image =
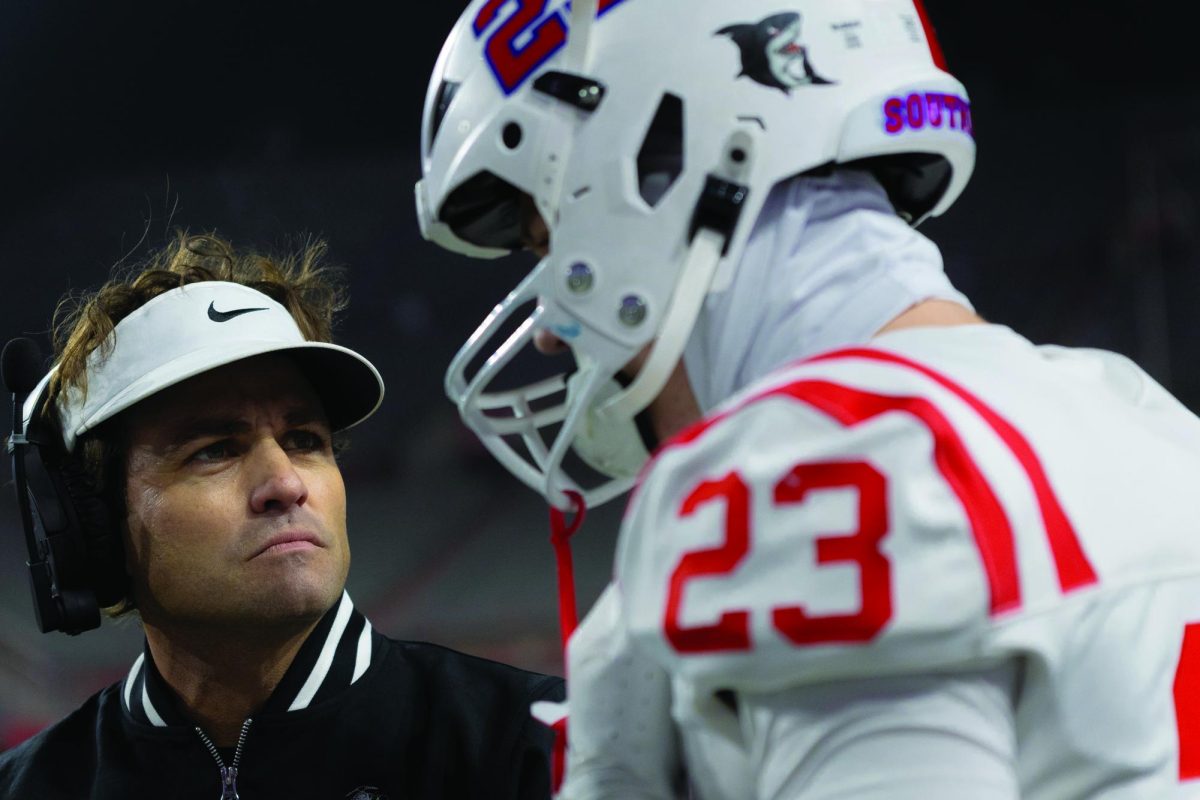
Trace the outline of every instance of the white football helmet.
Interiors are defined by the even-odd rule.
[[[844,163],[873,169],[900,214],[914,224],[946,210],[961,193],[974,167],[970,106],[963,86],[946,71],[919,0],[551,0],[474,0],[456,25],[437,62],[426,99],[422,135],[422,179],[415,188],[422,235],[456,252],[492,258],[522,248],[522,220],[535,207],[549,229],[551,252],[480,326],[450,365],[445,388],[466,422],[510,471],[562,509],[573,490],[592,506],[628,489],[646,456],[632,421],[657,395],[679,359],[706,294],[728,287],[761,206],[773,185],[805,172]],[[576,370],[514,388],[502,377],[540,328],[569,344]],[[632,381],[616,379],[624,365],[649,347],[644,365]],[[534,306],[519,325],[516,312]]]

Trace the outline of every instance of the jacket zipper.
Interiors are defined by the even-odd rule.
[[[241,728],[232,763],[227,768],[216,746],[200,727],[196,726],[194,729],[219,766],[221,778],[221,791],[220,800],[240,800],[236,785],[238,768],[249,726],[252,722],[252,718],[246,718]]]

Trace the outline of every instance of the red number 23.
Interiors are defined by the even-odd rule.
[[[855,563],[859,569],[861,607],[856,613],[821,616],[810,615],[802,606],[779,606],[771,609],[772,624],[785,638],[798,645],[869,641],[877,635],[892,615],[891,566],[878,547],[889,529],[885,477],[867,462],[855,461],[796,465],[774,488],[773,500],[776,505],[803,504],[812,491],[848,488],[857,489],[859,529],[852,534],[824,536],[816,540],[817,563]],[[750,610],[725,611],[714,625],[684,626],[679,620],[685,585],[694,578],[731,573],[750,551],[751,490],[735,470],[721,479],[703,482],[687,496],[680,509],[680,516],[690,516],[703,506],[722,499],[725,504],[725,540],[720,546],[683,555],[671,576],[664,622],[665,636],[679,652],[690,653],[738,650],[750,648]]]

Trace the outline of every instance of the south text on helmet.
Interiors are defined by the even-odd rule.
[[[967,100],[956,95],[938,92],[913,92],[904,97],[890,97],[883,103],[884,126],[886,131],[891,134],[928,129],[958,130],[973,137],[973,128],[970,105]]]

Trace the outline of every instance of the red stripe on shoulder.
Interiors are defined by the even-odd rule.
[[[1192,780],[1200,777],[1200,623],[1194,623],[1186,626],[1180,656],[1173,683],[1173,691],[1177,731],[1179,744],[1178,773],[1180,781]]]
[[[975,411],[1004,442],[1020,463],[1031,481],[1055,562],[1061,589],[1068,592],[1097,582],[1097,576],[1079,541],[1078,535],[1056,495],[1040,459],[1024,435],[979,397],[945,375],[927,366],[895,353],[867,348],[850,348],[817,356],[802,363],[815,363],[858,358],[892,364],[918,372],[953,393]]]
[[[892,411],[908,413],[924,424],[933,435],[935,464],[961,502],[985,570],[990,591],[989,610],[993,615],[1020,608],[1021,594],[1017,569],[1013,531],[1003,507],[950,422],[929,400],[920,397],[879,395],[823,381],[799,381],[780,388],[776,393],[792,397],[822,411],[848,427]]]

